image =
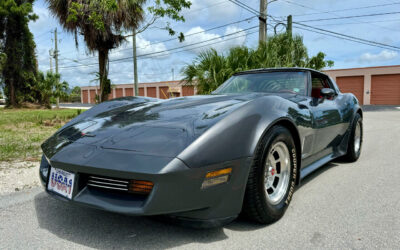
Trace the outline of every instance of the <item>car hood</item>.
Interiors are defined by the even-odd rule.
[[[165,100],[153,99],[136,102],[126,101],[101,112],[88,116],[85,111],[81,116],[84,118],[77,118],[65,126],[43,143],[42,148],[46,156],[50,158],[63,148],[75,143],[93,145],[104,149],[133,151],[140,154],[171,157],[175,157],[191,143],[208,129],[226,116],[247,103],[263,95],[253,93],[244,95],[216,95],[194,96]]]

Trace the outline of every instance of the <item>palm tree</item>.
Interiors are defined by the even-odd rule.
[[[53,94],[53,89],[56,82],[58,80],[56,74],[52,74],[51,72],[47,72],[46,76],[45,74],[44,76],[43,72],[39,72],[37,82],[35,86],[35,90],[41,95],[36,99],[38,99],[40,104],[48,108],[51,108],[50,101],[51,97]]]
[[[315,56],[309,58],[306,47],[303,43],[301,36],[291,36],[287,34],[280,34],[268,38],[268,43],[260,43],[256,49],[247,48],[243,46],[231,48],[227,53],[219,53],[215,50],[211,49],[201,52],[192,63],[183,68],[182,73],[184,77],[183,81],[189,84],[197,84],[198,94],[209,94],[234,74],[241,71],[258,68],[281,67],[307,67],[319,70],[327,66],[331,67],[333,62],[325,59],[325,54],[320,52]]]
[[[46,106],[47,108],[51,108],[50,102],[52,97],[57,98],[57,108],[59,108],[58,98],[62,98],[67,96],[68,84],[66,81],[60,82],[60,75],[51,72],[47,72],[46,75],[41,72],[39,72],[36,85],[34,86],[34,90],[41,95],[36,98],[39,100],[40,104]]]
[[[101,89],[100,102],[107,100],[108,95],[111,91],[111,81],[107,78],[108,74],[108,58],[110,50],[119,46],[128,36],[122,35],[123,31],[130,31],[134,30],[135,35],[145,30],[160,18],[168,18],[177,21],[185,22],[185,18],[181,15],[181,11],[185,8],[190,8],[191,2],[187,0],[160,0],[154,1],[154,6],[147,7],[147,11],[153,16],[143,24],[145,17],[145,13],[143,6],[148,0],[46,0],[49,5],[50,10],[59,20],[64,29],[74,34],[76,43],[77,43],[77,33],[82,34],[85,42],[90,52],[98,52],[100,91]],[[166,26],[161,28],[167,30],[170,35],[175,35],[175,31],[170,26],[169,22],[166,22]],[[181,42],[184,37],[181,32],[178,37]]]
[[[99,72],[100,78],[101,101],[107,100],[110,90],[110,82],[108,79],[108,58],[110,50],[119,46],[126,39],[122,34],[122,30],[132,30],[137,28],[144,18],[144,12],[142,7],[146,0],[100,0],[96,1],[68,0],[46,0],[53,15],[58,18],[61,24],[65,30],[74,34],[76,42],[78,33],[82,35],[89,51],[98,53]]]
[[[56,99],[56,107],[59,108],[59,102],[60,98],[64,98],[68,96],[67,92],[69,87],[68,83],[65,81],[61,82],[59,81],[60,75],[57,75],[57,79],[58,78],[54,85],[53,91],[53,95]]]

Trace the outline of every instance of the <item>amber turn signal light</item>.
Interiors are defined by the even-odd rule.
[[[129,192],[133,193],[142,194],[148,194],[151,192],[154,185],[151,181],[135,180],[131,180],[129,186]]]
[[[219,176],[229,174],[232,172],[232,168],[226,168],[224,169],[223,169],[215,171],[209,172],[206,174],[206,178],[210,178]]]
[[[224,168],[226,169],[222,169],[210,172],[207,173],[201,187],[203,189],[220,184],[228,182],[232,171],[232,168]]]

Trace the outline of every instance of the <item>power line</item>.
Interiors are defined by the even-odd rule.
[[[357,24],[371,24],[375,23],[390,22],[396,22],[400,21],[400,19],[392,19],[388,20],[381,20],[373,21],[357,22],[341,23],[332,23],[324,24],[314,25],[317,26],[329,26],[340,25]]]
[[[344,38],[347,40],[351,39],[352,41],[357,40],[358,42],[374,46],[388,49],[395,50],[400,50],[400,47],[395,46],[382,43],[365,39],[352,36],[335,32],[329,30],[323,29],[308,25],[298,22],[292,22],[295,24],[314,30],[319,31],[316,33],[320,33],[323,32],[327,33]]]
[[[317,9],[316,9],[312,7],[297,3],[293,2],[289,0],[282,0],[285,1],[287,3],[295,5],[308,9],[312,9],[318,11],[322,11]],[[329,14],[339,17],[336,19],[349,18],[355,18],[353,16],[349,17],[345,17],[338,15],[333,12],[329,12]],[[383,26],[380,26],[376,24],[370,24],[372,25],[380,28],[383,29],[394,31],[398,32],[398,30],[391,29]],[[330,20],[335,20],[335,18],[330,18],[332,19],[327,19]],[[323,11],[321,12],[325,12],[327,11]],[[367,14],[366,16],[368,16]],[[362,17],[361,15],[360,17]]]
[[[246,10],[258,16],[260,16],[260,12],[245,4],[237,0],[229,0],[229,1]]]
[[[201,31],[185,35],[185,37],[189,37],[195,35],[203,33],[217,29],[225,27],[230,25],[237,24],[239,23],[248,21],[256,17],[254,16],[237,21],[233,22],[218,26],[214,27]],[[137,47],[142,49],[146,48],[151,45],[167,42],[176,40],[176,38],[172,38],[161,41],[152,43],[151,43],[143,47]],[[133,48],[126,48],[116,51],[117,52],[123,51],[125,50],[129,50]]]
[[[340,39],[354,42],[371,46],[376,47],[384,48],[385,49],[389,49],[383,46],[376,45],[368,43],[360,42],[362,41],[355,40],[348,38],[343,37],[334,35],[332,34],[322,32],[310,29],[305,28],[300,26],[295,25],[294,27],[298,28],[299,29],[309,31],[311,32],[320,34],[333,37]]]
[[[163,50],[166,52],[177,49],[182,48],[183,48],[199,44],[214,40],[220,39],[226,37],[239,33],[259,27],[257,26],[253,26],[249,28],[248,28],[238,31],[234,32],[218,37],[212,38],[207,40],[194,43],[182,46],[176,47],[171,49]],[[152,52],[145,55],[158,54],[164,52],[162,51],[160,52]],[[115,61],[122,60],[125,58],[120,58],[122,59],[116,59],[112,61]],[[133,57],[127,57],[124,59],[130,59]],[[138,55],[138,57],[142,56],[143,55]]]
[[[224,42],[238,38],[245,36],[248,36],[257,33],[257,31],[252,31],[254,32],[250,32],[247,34],[242,35],[233,37],[228,39],[222,40],[224,41],[219,41],[196,47],[184,49],[179,51],[172,52],[171,54],[185,52],[185,51],[189,51],[191,49],[198,49],[212,45]],[[70,69],[82,67],[83,66],[72,66],[68,68],[66,69]],[[90,65],[86,65],[86,67],[95,66],[98,64],[92,64]],[[145,59],[151,59],[155,57],[148,57],[146,58],[142,58]],[[119,61],[116,63],[121,62],[125,62],[123,61]],[[145,56],[147,55],[142,55]]]
[[[218,2],[210,5],[206,7],[195,9],[191,10],[193,9],[191,9],[187,11],[182,13],[185,14],[195,12],[203,10],[208,9],[215,6],[220,5],[224,3],[227,3],[227,0],[223,0],[223,1]]]
[[[192,10],[189,10],[182,14],[185,14],[194,12],[199,11],[210,8],[214,6],[219,5],[225,3],[227,3],[227,0],[223,0],[223,1],[215,3],[206,7]],[[142,48],[145,48],[151,45],[155,44],[169,41],[174,40],[177,38],[173,38],[171,39],[170,39],[154,43],[152,43]],[[255,17],[250,17],[250,18],[240,21],[227,24],[228,25],[222,25],[222,27],[232,24],[233,24],[245,21],[249,19],[254,18]],[[218,28],[213,28],[208,30],[202,31],[204,32],[215,29],[219,28],[217,27]],[[125,50],[130,50],[133,48],[125,48],[127,49],[122,49]],[[90,59],[88,58],[84,58],[83,60]],[[114,52],[118,52],[121,50],[118,50]],[[198,32],[201,33],[203,32]],[[69,51],[72,52],[74,51]],[[193,33],[192,35],[194,35]],[[93,57],[95,57],[94,55]]]
[[[343,19],[356,18],[365,17],[376,16],[387,15],[400,14],[400,12],[388,12],[384,13],[377,13],[361,15],[347,16],[332,18],[325,18],[317,19],[305,20],[301,20],[301,22],[312,22],[321,21],[332,20]]]
[[[230,33],[220,37],[217,37],[202,41],[186,45],[177,47],[174,48],[161,51],[153,52],[145,54],[139,55],[137,56],[140,57],[146,57],[150,55],[161,54],[165,52],[169,52],[175,50],[183,48],[186,48],[191,46],[200,44],[219,39],[233,35],[249,30],[253,29],[258,27],[259,26],[254,26],[243,30]],[[131,57],[127,57],[125,58],[121,58],[113,60],[111,61],[113,62],[117,61],[121,61],[133,58]],[[209,44],[204,45],[207,46],[211,44]],[[223,41],[219,41],[221,42],[225,41],[224,39]]]
[[[220,37],[217,37],[203,41],[194,43],[165,50],[161,51],[153,52],[145,54],[138,55],[137,57],[140,58],[144,57],[144,58],[158,54],[162,54],[163,53],[172,51],[189,47],[188,49],[180,51],[177,52],[180,52],[185,51],[189,49],[196,49],[212,45],[218,43],[224,42],[241,37],[255,33],[256,32],[253,32],[239,36],[236,36],[232,38],[228,39],[226,39],[212,43],[208,43],[204,45],[197,47],[195,47],[191,48],[190,46],[196,45],[223,38],[247,31],[258,27],[259,26],[254,26],[249,28],[238,31],[231,33],[225,35]],[[60,69],[75,68],[84,67],[88,67],[96,65],[98,65],[98,63],[95,63],[91,64],[83,65],[79,65],[60,67]],[[129,57],[121,58],[113,60],[108,61],[110,62],[122,62],[129,59],[132,59],[132,56]]]
[[[373,5],[361,7],[351,8],[343,9],[339,9],[335,10],[318,12],[302,14],[294,15],[292,16],[306,16],[319,14],[323,14],[340,12],[352,10],[356,10],[372,8],[387,6],[394,5],[399,5],[400,3],[400,2],[395,2],[397,3],[392,3],[376,5]],[[291,4],[298,5],[297,3],[290,2],[288,1],[284,1]],[[302,5],[301,7],[303,7]]]
[[[188,37],[199,34],[214,30],[222,28],[227,26],[244,22],[249,21],[257,16],[252,16],[244,19],[242,19],[238,21],[232,22],[222,25],[214,27],[201,31],[185,35],[185,37]],[[153,45],[167,42],[174,41],[177,39],[175,38],[171,38],[162,41],[151,43],[143,47],[137,47],[140,49],[144,49],[148,47],[149,46]],[[113,53],[129,50],[133,49],[131,48],[133,47],[130,47],[126,48],[114,51]],[[93,57],[88,57],[81,59],[78,60],[80,61],[84,61],[96,58],[96,56],[91,56]]]
[[[374,16],[377,14],[370,14],[357,16],[353,16],[345,17],[338,15],[333,12],[327,12],[330,13],[332,15],[339,17],[337,18],[333,18],[316,20],[314,21],[329,20],[333,20],[347,18],[352,18],[370,16]],[[308,9],[312,9],[317,11],[321,11],[321,10],[308,6],[290,1],[291,0],[282,0],[285,1],[287,3],[295,5]],[[395,30],[385,27],[374,24],[370,24],[372,25],[381,28],[393,31],[398,31],[397,29]],[[380,13],[377,15],[388,14],[386,13]],[[302,21],[305,22],[307,22],[307,20]],[[323,11],[321,12],[325,12],[327,11]],[[398,3],[397,1],[396,3]]]
[[[36,38],[36,39],[51,32],[51,30],[47,30],[49,31],[46,31],[34,37]]]
[[[247,36],[253,34],[257,32],[258,31],[252,31],[254,32],[249,32],[249,33],[237,36],[227,39],[221,40],[223,41],[219,41],[212,43],[208,43],[204,45],[192,48],[182,49],[184,50],[178,51],[175,53],[187,51],[195,49],[197,49],[210,46],[211,45],[225,42],[231,40],[241,37]],[[256,28],[259,26],[256,26],[251,29]],[[237,32],[235,33],[239,33],[241,32]],[[150,58],[152,58],[151,56]],[[148,59],[147,57],[146,59]]]
[[[290,4],[299,6],[304,8],[316,10],[318,11],[318,9],[312,8],[312,7],[301,4],[294,2],[286,0],[282,0],[285,2]]]

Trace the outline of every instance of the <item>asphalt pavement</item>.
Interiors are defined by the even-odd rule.
[[[60,108],[73,109],[89,109],[94,106],[93,104],[75,103],[60,103],[59,106]],[[52,108],[56,108],[56,105],[52,105]]]
[[[239,219],[222,228],[199,230],[181,227],[152,218],[140,217],[130,217],[67,204],[49,197],[39,188],[7,196],[0,197],[0,249],[94,248],[105,249],[151,249],[168,248],[201,249],[330,249],[400,249],[400,110],[394,107],[381,110],[373,110],[364,113],[364,142],[361,158],[355,163],[332,162],[324,166],[306,178],[297,190],[285,215],[280,221],[270,225],[262,226]]]

